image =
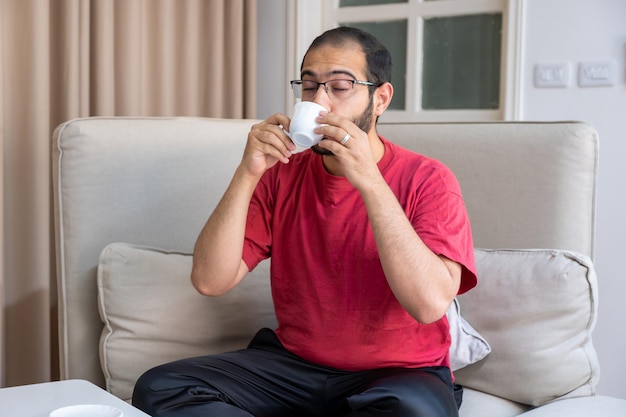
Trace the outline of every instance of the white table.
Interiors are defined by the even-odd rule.
[[[49,413],[57,408],[71,405],[84,404],[99,404],[112,406],[121,409],[124,417],[151,417],[90,382],[83,380],[66,380],[5,388],[0,389],[0,417],[48,417]]]

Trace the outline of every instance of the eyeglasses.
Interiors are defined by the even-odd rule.
[[[313,100],[320,86],[323,86],[325,91],[331,98],[335,98],[339,100],[347,99],[352,95],[354,86],[356,84],[368,86],[378,86],[372,82],[350,79],[335,79],[324,82],[319,82],[311,80],[294,80],[290,81],[294,95],[298,99],[308,100]]]

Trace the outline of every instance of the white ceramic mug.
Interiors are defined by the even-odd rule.
[[[321,141],[324,135],[315,133],[313,129],[322,126],[314,120],[319,116],[321,111],[327,111],[324,107],[314,102],[306,101],[302,101],[295,104],[292,118],[290,123],[288,135],[296,145],[307,148],[315,145]]]

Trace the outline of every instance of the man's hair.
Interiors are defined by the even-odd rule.
[[[391,81],[392,65],[391,55],[385,46],[375,37],[371,34],[362,30],[353,27],[341,26],[327,31],[316,37],[309,47],[305,56],[308,52],[325,45],[329,45],[335,47],[339,47],[351,42],[357,43],[365,54],[367,66],[366,71],[367,81],[373,82],[378,86]]]

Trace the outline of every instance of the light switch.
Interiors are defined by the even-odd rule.
[[[557,62],[553,63],[544,63],[535,65],[534,78],[534,85],[538,88],[563,87],[567,87],[570,82],[570,75],[571,71],[569,62]]]
[[[602,62],[592,62],[580,63],[578,69],[578,85],[581,87],[608,86],[614,86],[616,74],[615,67],[615,63],[611,61],[604,61]]]

